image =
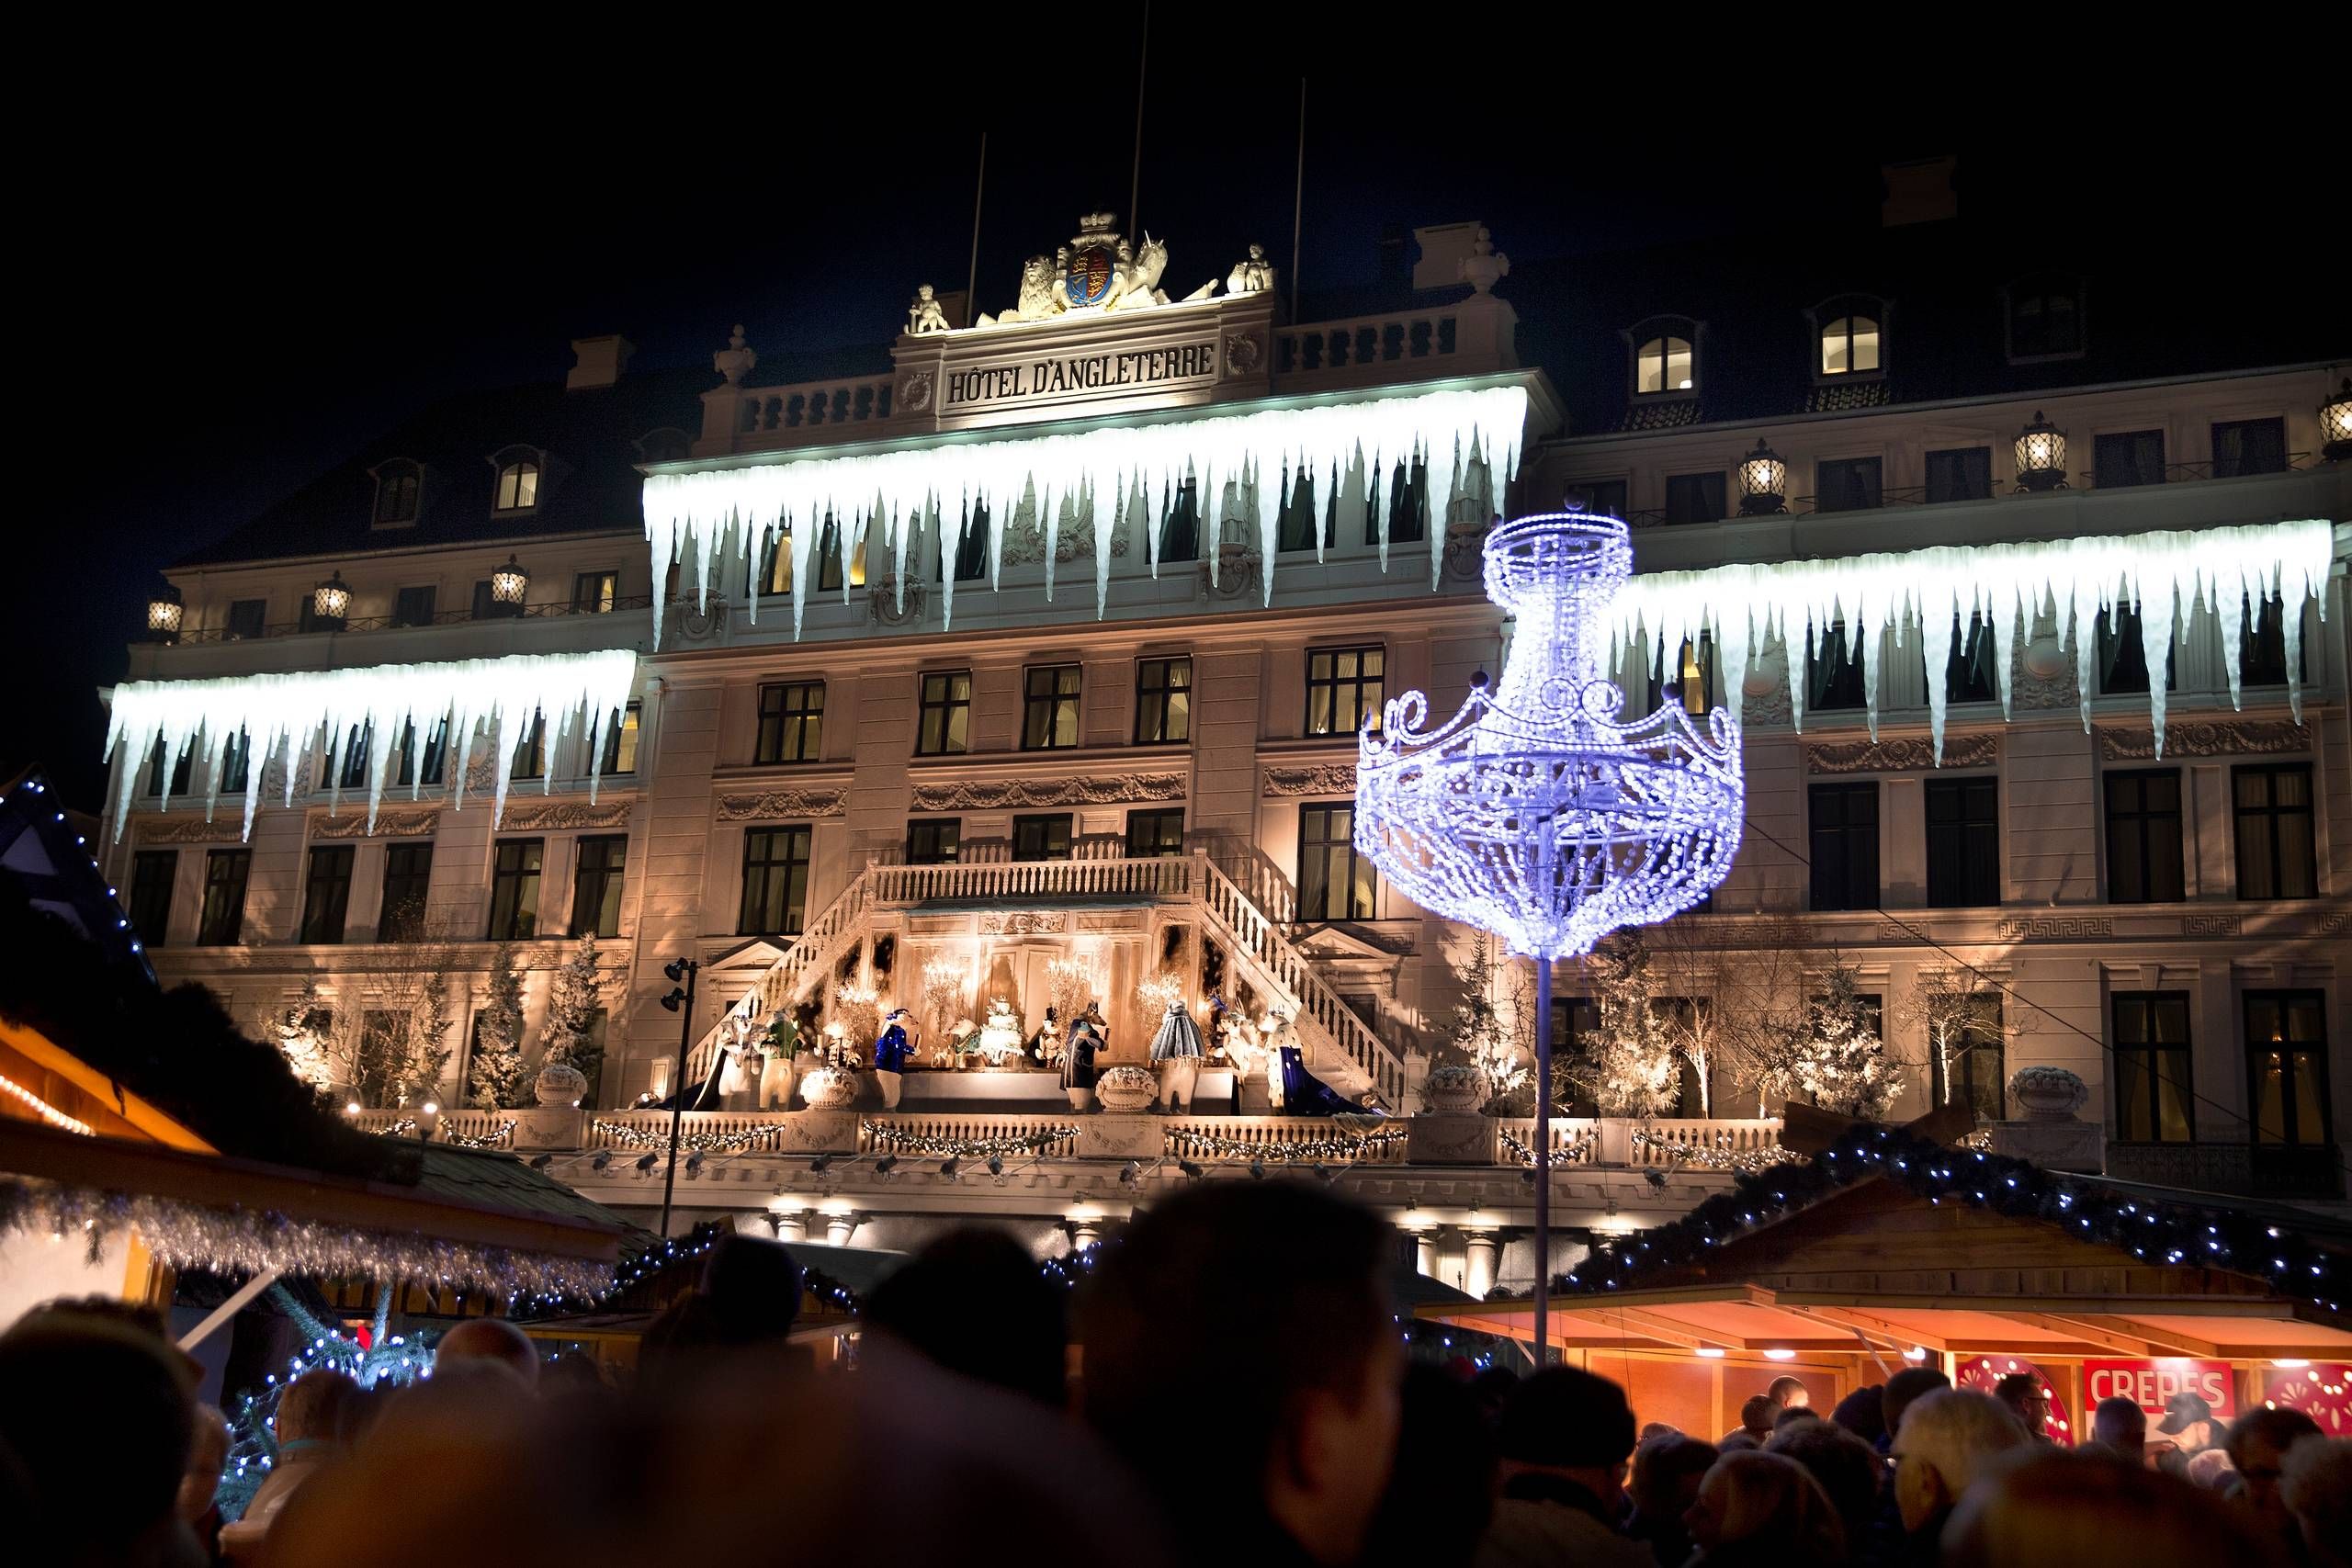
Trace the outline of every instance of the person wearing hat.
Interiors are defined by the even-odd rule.
[[[1542,1565],[1574,1563],[1589,1568],[1656,1568],[1651,1548],[1623,1534],[1625,1500],[1622,1488],[1636,1434],[1636,1421],[1621,1385],[1580,1369],[1559,1367],[1544,1370],[1522,1381],[1506,1400],[1496,1427],[1502,1481],[1499,1497],[1475,1560],[1478,1568],[1538,1568]]]
[[[883,1030],[876,1041],[875,1050],[876,1074],[886,1109],[895,1109],[899,1103],[903,1073],[919,1048],[921,1031],[907,1009],[896,1007],[885,1018]]]
[[[2185,1478],[2188,1460],[2208,1450],[2222,1447],[2226,1438],[2228,1426],[2216,1416],[2209,1401],[2195,1393],[2182,1392],[2167,1400],[2165,1417],[2156,1425],[2155,1431],[2175,1439],[2174,1446],[2154,1446],[2159,1468]]]
[[[1096,1055],[1105,1045],[1099,1006],[1091,1002],[1085,1011],[1070,1023],[1064,1047],[1061,1081],[1074,1110],[1084,1111],[1091,1105],[1097,1077]]]

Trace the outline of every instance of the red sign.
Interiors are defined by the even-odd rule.
[[[2229,1362],[2169,1358],[2151,1360],[2087,1359],[2083,1362],[2086,1404],[2093,1406],[2106,1398],[2120,1396],[2133,1399],[2152,1418],[2162,1416],[2170,1399],[2180,1393],[2199,1394],[2211,1405],[2217,1418],[2226,1419],[2235,1416],[2234,1376]]]
[[[2297,1409],[2313,1417],[2330,1438],[2352,1437],[2352,1364],[2316,1361],[2304,1367],[2275,1368],[2265,1372],[2265,1403]]]

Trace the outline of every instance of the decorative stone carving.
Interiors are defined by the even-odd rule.
[[[1079,234],[1050,256],[1034,255],[1024,263],[1015,307],[994,318],[982,314],[976,323],[981,327],[1019,322],[1040,322],[1165,305],[1168,296],[1157,287],[1167,265],[1167,246],[1146,234],[1140,245],[1135,247],[1114,229],[1114,214],[1100,213],[1081,217]]]
[[[511,800],[500,827],[506,830],[551,830],[622,828],[627,826],[633,804],[630,800],[604,801],[592,804],[583,799],[549,801],[535,804],[515,804]]]
[[[1356,769],[1353,763],[1328,763],[1295,767],[1270,767],[1265,770],[1262,795],[1267,797],[1299,796],[1323,795],[1352,795],[1356,787]]]
[[[309,826],[312,838],[348,839],[431,835],[438,829],[438,809],[379,810],[373,835],[369,834],[365,814],[331,815],[318,818]],[[513,823],[515,814],[511,807],[506,820]]]
[[[497,762],[488,752],[495,748],[486,748],[482,754],[475,755],[468,764],[465,773],[465,787],[469,791],[480,792],[492,789]]]
[[[1067,929],[1066,911],[989,911],[980,914],[978,932],[982,935],[1022,935],[1059,933]]]
[[[729,386],[740,386],[745,375],[757,365],[758,358],[756,352],[747,346],[742,323],[736,323],[730,335],[728,348],[715,353],[713,359],[714,368],[720,373]]]
[[[2053,636],[2037,637],[2018,649],[2013,657],[2011,688],[2012,708],[2019,711],[2078,707],[2080,700],[2073,660],[2065,657],[2064,644]]]
[[[2166,726],[2165,756],[2205,757],[2299,751],[2308,750],[2312,743],[2310,729],[2290,721],[2237,720],[2204,721],[2172,720]],[[2108,761],[2152,760],[2156,757],[2152,728],[2099,728],[2098,733],[2102,757]]]
[[[896,575],[884,578],[868,592],[869,617],[877,624],[891,626],[910,625],[920,621],[924,610],[927,595],[927,584],[919,579],[907,581],[901,595]]]
[[[934,388],[934,377],[931,371],[913,371],[902,379],[897,394],[897,404],[903,412],[918,413],[927,411],[932,403]]]
[[[717,813],[719,821],[806,818],[830,818],[842,816],[845,809],[843,790],[836,788],[787,788],[725,795],[718,798]]]
[[[1084,777],[1060,780],[964,781],[917,784],[912,793],[913,808],[922,812],[1152,801],[1182,798],[1187,792],[1187,776],[1182,773],[1153,773]]]
[[[1076,928],[1079,931],[1088,933],[1136,932],[1146,929],[1146,916],[1142,910],[1078,912]]]
[[[1234,599],[1253,592],[1258,584],[1261,558],[1256,549],[1238,543],[1226,543],[1219,546],[1215,578],[1213,581],[1208,560],[1199,562],[1197,568],[1202,588],[1211,598]]]
[[[729,617],[729,602],[723,594],[712,592],[699,605],[691,595],[673,607],[670,624],[684,640],[691,642],[724,641]]]
[[[2207,915],[2191,913],[2182,917],[2182,930],[2185,937],[2217,937],[2233,938],[2242,935],[2244,920],[2236,915]]]
[[[2001,919],[1998,925],[1999,940],[2007,942],[2060,940],[2106,939],[2113,937],[2113,922],[2109,917],[2071,916],[2067,917],[2013,917]]]
[[[179,844],[236,841],[241,837],[241,822],[235,815],[209,821],[201,818],[164,818],[140,823],[137,834],[138,841],[144,844]]]
[[[1250,333],[1236,333],[1228,335],[1225,343],[1225,360],[1227,374],[1236,377],[1248,376],[1259,369],[1263,361],[1263,344],[1258,334]]]
[[[1158,1095],[1158,1082],[1148,1069],[1130,1064],[1110,1067],[1099,1075],[1095,1095],[1105,1111],[1115,1114],[1132,1114],[1144,1111]]]
[[[1450,522],[1447,526],[1442,569],[1446,578],[1464,581],[1478,581],[1483,570],[1483,547],[1487,526],[1484,521],[1472,519]]]
[[[1270,291],[1272,288],[1274,269],[1267,260],[1261,245],[1252,243],[1248,246],[1248,255],[1231,269],[1226,281],[1227,295],[1239,295]]]
[[[1743,681],[1742,723],[1749,726],[1765,725],[1787,726],[1793,722],[1793,715],[1791,695],[1785,680],[1766,677],[1769,682],[1762,691],[1756,690],[1756,677],[1752,674]]]
[[[2035,1065],[2019,1069],[2009,1080],[2011,1096],[2027,1110],[2030,1119],[2068,1122],[2086,1101],[2090,1093],[2083,1079],[2068,1069],[2048,1065]]]
[[[1931,739],[1924,737],[1895,737],[1878,739],[1810,745],[1805,749],[1808,773],[1828,774],[1870,772],[1927,771],[1938,767]],[[1996,737],[1982,733],[1970,735],[1947,735],[1941,768],[1993,765],[1998,760]]]
[[[908,333],[916,335],[947,333],[951,327],[939,302],[935,299],[933,286],[926,283],[920,286],[908,313],[909,321]]]
[[[1496,282],[1509,274],[1510,265],[1507,254],[1496,251],[1492,245],[1490,231],[1481,224],[1476,231],[1471,255],[1464,258],[1458,263],[1458,272],[1462,280],[1471,283],[1476,294],[1483,296],[1490,292]]]
[[[586,1077],[574,1066],[561,1061],[549,1061],[537,1074],[534,1087],[535,1097],[542,1107],[569,1107],[576,1105],[587,1093],[589,1086]]]

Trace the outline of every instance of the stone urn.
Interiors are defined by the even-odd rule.
[[[855,1077],[844,1069],[827,1066],[809,1072],[799,1080],[800,1095],[810,1110],[839,1110],[847,1108],[855,1100],[858,1087]]]
[[[1488,1098],[1488,1085],[1484,1074],[1475,1067],[1462,1065],[1443,1065],[1432,1068],[1426,1077],[1422,1088],[1422,1100],[1430,1111],[1446,1113],[1476,1112]]]
[[[2024,1109],[2030,1121],[2071,1121],[2090,1096],[2086,1084],[2077,1075],[2066,1069],[2047,1066],[2034,1066],[2020,1069],[2010,1080],[2009,1093]]]
[[[1157,1080],[1148,1068],[1134,1064],[1110,1067],[1101,1074],[1095,1086],[1095,1097],[1105,1111],[1115,1113],[1141,1113],[1151,1105],[1158,1093]]]
[[[538,1104],[543,1107],[567,1109],[577,1106],[588,1092],[589,1084],[585,1075],[571,1065],[560,1061],[550,1061],[542,1067],[535,1081],[534,1091]]]

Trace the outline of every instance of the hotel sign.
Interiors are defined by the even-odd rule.
[[[1008,363],[944,370],[945,385],[941,412],[947,415],[1004,407],[1037,398],[1054,400],[1097,392],[1177,390],[1214,385],[1218,376],[1217,344],[1213,334],[1193,343],[1162,347],[1110,350],[1069,355],[1032,356]]]

